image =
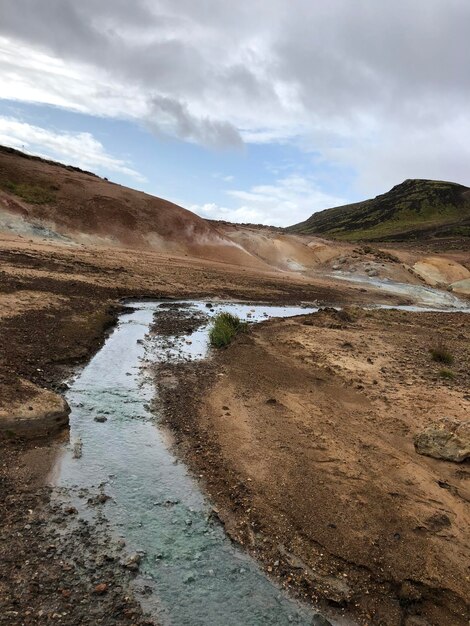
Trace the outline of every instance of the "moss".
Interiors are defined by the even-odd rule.
[[[30,184],[25,182],[21,183],[17,183],[7,180],[9,181],[1,181],[0,186],[5,190],[18,196],[27,202],[33,204],[46,204],[54,202],[56,198],[55,191],[59,188],[55,185],[46,184]]]

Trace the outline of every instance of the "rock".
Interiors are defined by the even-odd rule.
[[[105,504],[110,498],[111,497],[105,494],[100,494],[96,496],[88,498],[87,503],[88,504],[92,506],[95,506],[101,504]]]
[[[68,515],[74,515],[78,514],[78,509],[77,511],[76,507],[71,506],[66,508],[65,508],[64,512]]]
[[[123,564],[125,568],[130,570],[133,571],[138,571],[141,560],[141,556],[137,553],[133,553],[127,557]]]
[[[197,579],[196,578],[194,574],[189,574],[185,577],[184,582],[186,584],[188,584],[193,582]]]
[[[94,421],[98,422],[99,423],[103,423],[107,421],[107,417],[106,417],[103,415],[99,415],[95,417],[94,416]]]
[[[117,542],[117,547],[120,551],[121,550],[126,546],[126,544],[125,540],[121,538]]]
[[[445,528],[449,528],[451,525],[451,521],[449,517],[445,514],[441,513],[436,513],[426,519],[426,525],[431,531],[438,532]]]
[[[93,592],[96,594],[101,595],[102,595],[107,592],[107,589],[108,587],[106,583],[100,583],[96,585]]]
[[[83,445],[82,441],[79,437],[74,443],[72,449],[72,454],[74,459],[78,459],[82,457],[82,453]]]
[[[422,599],[422,595],[420,590],[418,586],[411,581],[406,580],[402,582],[402,583],[398,593],[400,600],[408,603],[413,602],[417,602]]]
[[[320,613],[316,613],[313,615],[312,622],[312,626],[332,626],[332,623],[322,615]]]
[[[430,456],[434,458],[457,462],[462,462],[470,457],[470,421],[463,422],[451,418],[445,417],[429,426],[420,433],[416,434],[414,438],[414,444],[416,452],[420,454]]]

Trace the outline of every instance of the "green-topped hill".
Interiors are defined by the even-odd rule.
[[[418,238],[458,236],[470,237],[470,188],[459,184],[441,181],[415,179],[405,181],[373,199],[329,209],[314,214],[305,221],[287,228],[288,232],[303,234],[316,234],[343,240],[382,240],[397,241]]]

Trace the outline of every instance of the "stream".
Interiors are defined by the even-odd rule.
[[[191,334],[168,338],[149,331],[158,312],[174,310],[175,303],[141,302],[132,304],[132,312],[124,313],[103,347],[71,382],[66,397],[72,409],[70,417],[70,441],[56,466],[54,486],[62,498],[65,492],[83,518],[96,522],[97,511],[88,505],[83,493],[104,495],[100,511],[114,539],[125,538],[127,552],[141,555],[140,569],[135,585],[152,590],[141,598],[143,607],[163,625],[257,625],[315,624],[314,610],[297,602],[267,578],[255,561],[229,540],[219,522],[211,515],[212,507],[202,493],[196,481],[173,453],[164,430],[158,427],[158,417],[151,413],[149,405],[156,391],[146,369],[155,363],[176,359],[199,359],[207,355],[210,318],[222,310],[229,311],[250,322],[268,318],[292,316],[317,311],[315,307],[304,307],[219,303],[209,306],[204,302],[179,303],[182,307],[207,319]],[[443,308],[442,300],[436,304],[426,300],[424,306]],[[331,622],[338,625],[352,622],[341,620]],[[459,310],[468,310],[464,302]]]
[[[186,625],[257,625],[312,624],[312,609],[300,605],[269,580],[253,560],[227,538],[222,527],[211,515],[212,508],[183,464],[177,461],[148,406],[155,392],[150,377],[145,375],[145,365],[170,358],[195,359],[206,355],[209,318],[221,310],[230,311],[249,321],[260,320],[270,316],[292,316],[317,310],[312,308],[219,304],[210,309],[203,303],[191,303],[191,310],[207,314],[207,323],[189,336],[180,337],[170,350],[166,339],[148,334],[155,313],[162,310],[161,303],[132,303],[135,311],[124,314],[103,347],[71,383],[66,396],[72,410],[70,417],[70,444],[60,459],[56,474],[55,486],[63,493],[65,487],[81,516],[92,520],[93,512],[79,493],[104,494],[110,498],[102,506],[102,513],[109,523],[111,534],[125,539],[127,546],[142,555],[140,571],[141,582],[154,591],[143,599],[143,605],[161,624]],[[94,417],[106,418],[106,422],[96,422]],[[75,459],[78,446],[82,455]]]

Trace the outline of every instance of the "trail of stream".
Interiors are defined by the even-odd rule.
[[[111,498],[101,507],[115,537],[123,537],[131,550],[142,554],[141,582],[154,591],[143,601],[161,623],[179,625],[216,625],[312,624],[312,611],[293,600],[267,579],[254,561],[231,543],[218,523],[211,515],[211,508],[194,480],[172,454],[148,407],[154,391],[141,369],[147,361],[168,358],[167,348],[159,337],[147,336],[158,303],[144,303],[135,305],[136,311],[124,315],[103,348],[73,382],[66,396],[71,406],[71,445],[61,459],[57,482],[59,488],[67,488],[82,516],[91,518],[94,511],[79,494],[105,494]],[[253,321],[271,315],[293,315],[310,311],[302,308],[237,305],[223,305],[224,310],[232,310]],[[193,333],[190,338],[182,337],[174,351],[181,358],[197,358],[206,352],[207,328],[202,328]],[[222,307],[207,309],[203,303],[192,305],[212,315]],[[81,457],[75,459],[72,451],[80,441]],[[97,423],[95,416],[106,421]]]
[[[289,597],[268,579],[253,560],[230,542],[220,525],[211,514],[211,507],[201,492],[195,480],[173,454],[149,407],[155,390],[144,370],[159,360],[204,358],[208,349],[209,318],[221,310],[228,310],[249,321],[256,321],[270,317],[291,316],[318,310],[310,308],[224,303],[208,308],[205,302],[185,303],[195,313],[207,316],[207,322],[190,334],[168,338],[148,333],[157,311],[170,310],[171,304],[146,302],[133,304],[134,310],[123,315],[102,349],[73,381],[66,396],[72,409],[70,443],[62,456],[56,472],[56,487],[61,498],[71,498],[84,519],[96,520],[96,511],[84,496],[102,495],[99,516],[105,520],[113,537],[126,539],[126,550],[138,553],[142,558],[137,584],[147,592],[142,596],[143,606],[163,624],[184,625],[256,625],[313,624],[314,611]],[[468,310],[463,302],[460,309]]]

